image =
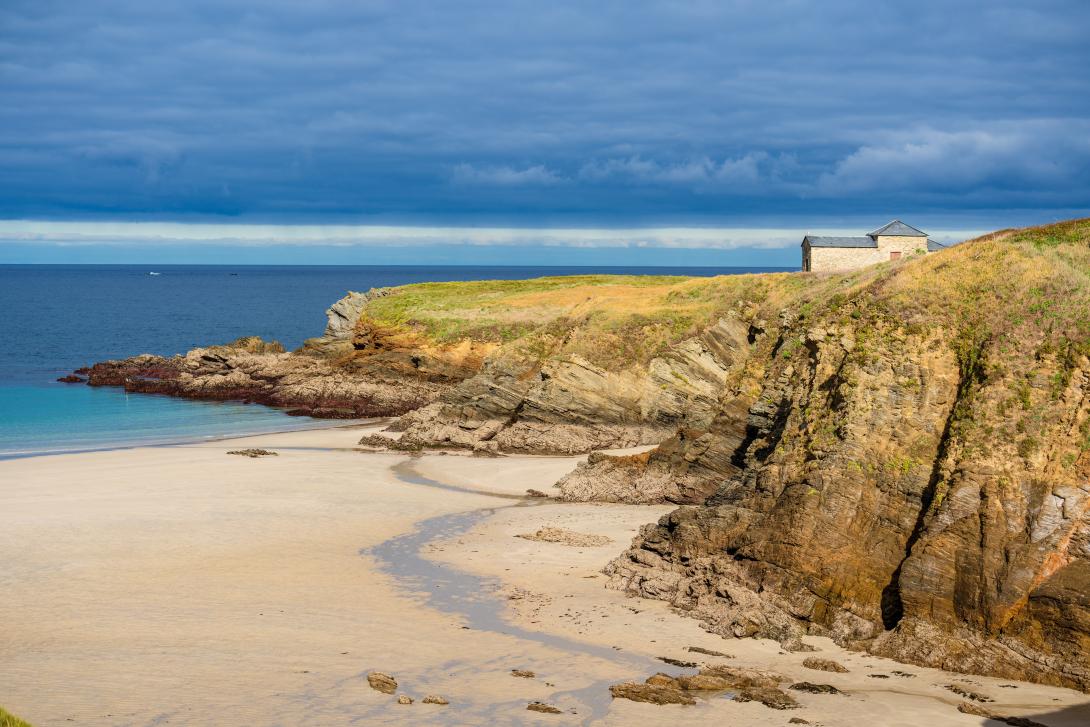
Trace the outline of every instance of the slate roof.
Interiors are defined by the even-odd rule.
[[[927,248],[929,252],[933,252],[941,250],[946,249],[947,245],[942,244],[928,238],[927,243]]]
[[[877,244],[876,240],[868,236],[858,237],[836,237],[814,236],[805,236],[802,244],[808,243],[813,247],[856,248],[876,248]]]
[[[875,237],[880,235],[887,236],[927,236],[925,233],[898,220],[894,220],[875,231],[868,233],[870,237]]]

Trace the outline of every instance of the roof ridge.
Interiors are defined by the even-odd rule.
[[[894,219],[885,225],[869,233],[868,237],[876,237],[880,235],[901,236],[919,236],[928,237],[926,233],[898,219]]]

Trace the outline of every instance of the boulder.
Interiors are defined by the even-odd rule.
[[[755,686],[742,689],[734,698],[738,702],[756,701],[770,708],[780,710],[794,709],[800,706],[796,700],[788,694],[777,688]]]
[[[529,711],[551,714],[561,714],[562,712],[559,708],[539,701],[534,701],[529,703],[528,702],[526,709]]]
[[[796,691],[800,691],[815,694],[841,694],[842,692],[834,686],[826,684],[818,684],[804,681],[792,684],[789,688]]]
[[[610,691],[613,698],[621,698],[634,701],[660,705],[673,704],[690,705],[695,704],[695,699],[680,688],[673,686],[654,684],[642,684],[627,682],[611,686]]]
[[[840,673],[848,673],[848,669],[834,660],[816,657],[808,657],[801,663],[804,667],[815,670]]]
[[[398,684],[395,678],[388,674],[379,671],[369,672],[366,678],[372,689],[388,694],[393,694],[397,691]]]

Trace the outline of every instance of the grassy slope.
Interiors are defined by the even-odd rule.
[[[824,320],[851,326],[856,333],[857,356],[867,356],[867,346],[880,343],[878,337],[939,329],[958,357],[966,387],[965,396],[953,423],[955,435],[972,451],[982,455],[1009,444],[1027,461],[1048,444],[1046,432],[1061,432],[1069,406],[1061,405],[1075,372],[1086,367],[1090,349],[1090,218],[1039,227],[997,232],[914,262],[874,269],[879,275],[857,288],[850,305],[822,310]],[[1081,423],[1079,452],[1090,452],[1090,423]],[[1068,452],[1062,464],[1068,468],[1083,456]]]
[[[773,315],[789,301],[828,293],[826,288],[843,284],[831,278],[816,281],[793,273],[695,278],[651,276],[581,276],[540,278],[532,280],[434,283],[405,286],[368,304],[365,315],[374,322],[411,331],[436,343],[451,343],[465,338],[507,344],[510,350],[539,357],[574,353],[609,370],[643,364],[679,341],[692,336],[730,310],[750,318]]]
[[[16,717],[0,707],[0,727],[32,727],[29,723]]]
[[[1090,220],[1076,220],[1047,226],[994,233],[937,254],[842,274],[762,274],[703,278],[593,275],[516,280],[417,284],[395,288],[390,295],[370,302],[364,314],[374,322],[411,332],[440,345],[466,339],[506,344],[509,349],[539,356],[577,354],[609,370],[640,365],[729,312],[748,320],[763,319],[774,324],[780,311],[787,308],[803,318],[867,328],[880,320],[908,329],[939,326],[955,333],[954,344],[969,358],[986,343],[994,366],[1002,356],[1026,365],[1028,356],[1057,355],[1072,363],[1090,350]]]
[[[832,276],[840,285],[825,281],[826,290],[833,293],[824,305],[800,303],[797,310],[816,319],[866,330],[881,323],[913,333],[939,326],[955,336],[951,342],[959,353],[970,358],[973,350],[988,348],[1013,362],[1024,364],[1049,356],[1060,356],[1070,364],[1081,355],[1090,355],[1090,218],[1037,227],[997,232],[963,243],[939,254],[899,263],[877,265],[854,273]]]
[[[1036,350],[1041,347],[1074,348],[1087,354],[1086,344],[1090,337],[1090,218],[1034,228],[993,233],[907,267],[880,290],[885,310],[898,315],[908,324],[946,321],[971,340],[995,342],[1002,353],[1018,356],[1029,343]]]

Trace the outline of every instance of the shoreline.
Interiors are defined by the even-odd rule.
[[[175,447],[229,441],[259,436],[286,434],[298,432],[320,431],[330,429],[344,429],[356,427],[365,427],[390,421],[388,417],[381,417],[347,420],[333,420],[305,417],[311,420],[303,426],[292,428],[202,436],[166,441],[140,441],[69,450],[30,451],[24,452],[0,452],[0,461],[17,460],[40,457],[49,457],[65,455],[120,451],[144,448],[156,448]],[[314,423],[324,421],[331,422],[325,426],[315,425]]]
[[[802,654],[786,654],[774,642],[714,636],[661,601],[647,601],[606,589],[601,571],[641,527],[674,507],[563,502],[525,497],[529,487],[545,490],[583,457],[508,456],[497,460],[439,453],[362,452],[350,447],[373,422],[200,442],[0,461],[0,502],[12,524],[0,538],[5,598],[0,605],[0,683],[7,685],[3,706],[36,725],[73,720],[87,724],[325,724],[487,723],[639,725],[725,723],[779,726],[795,716],[825,725],[861,723],[982,725],[985,720],[956,711],[961,699],[944,687],[954,683],[988,695],[996,712],[1030,716],[1050,727],[1072,727],[1090,715],[1090,696],[1056,688],[940,672],[842,650],[823,639],[807,639],[825,656],[849,666],[847,675],[801,669]],[[699,699],[697,706],[660,706],[610,699],[607,685],[671,670],[659,657],[776,670],[791,679],[835,684],[844,695],[792,693],[803,706],[787,713],[725,698]],[[608,544],[581,547],[516,537],[547,525],[607,537]],[[417,704],[406,706],[366,686],[370,670],[390,672]],[[227,449],[254,446],[280,451],[280,456],[257,459],[224,456]],[[529,701],[543,701],[563,710],[556,716],[526,712]],[[688,645],[731,654],[728,660],[688,652]],[[426,693],[449,699],[449,707],[418,704]],[[467,616],[442,600],[459,600],[482,616]],[[535,671],[535,678],[512,678],[511,669]],[[890,677],[894,669],[915,674],[913,678]]]
[[[415,583],[429,589],[428,605],[445,613],[457,614],[465,620],[462,628],[498,632],[569,654],[578,654],[613,663],[619,673],[635,674],[660,672],[675,676],[695,673],[695,669],[668,664],[646,655],[632,654],[601,644],[590,643],[552,632],[535,629],[512,618],[507,605],[510,598],[504,594],[510,586],[494,575],[480,575],[462,568],[451,558],[434,558],[435,551],[451,541],[464,542],[466,535],[502,511],[518,508],[531,509],[548,505],[549,500],[505,493],[488,493],[517,501],[476,510],[439,516],[417,523],[412,531],[388,540],[362,554],[379,560],[384,570],[400,584]],[[616,677],[604,676],[584,687],[552,691],[544,699],[550,705],[568,703],[568,714],[577,715],[579,724],[589,725],[606,716],[612,703],[609,687]],[[412,461],[395,467],[401,480],[447,490],[458,486],[432,479],[417,471]],[[589,707],[589,713],[579,711],[584,706]],[[430,550],[433,557],[425,555]]]

